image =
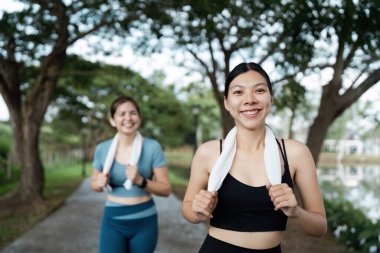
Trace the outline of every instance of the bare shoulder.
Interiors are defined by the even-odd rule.
[[[219,156],[220,154],[220,141],[218,140],[211,140],[200,145],[197,150],[194,157],[193,162],[201,162],[209,168],[211,165],[211,167]]]
[[[209,141],[208,141],[202,144],[198,147],[198,151],[205,152],[209,151],[210,149],[215,150],[213,149],[218,149],[215,151],[219,152],[220,144],[220,140],[211,140]]]
[[[206,158],[212,156],[216,156],[220,154],[220,141],[218,140],[212,140],[204,143],[199,146],[196,153],[196,156],[201,156],[199,157]]]
[[[296,140],[288,139],[285,140],[285,145],[287,157],[289,162],[289,165],[295,169],[300,168],[304,168],[308,167],[311,168],[315,168],[315,163],[312,157],[311,153],[309,149],[305,144],[300,142]]]
[[[284,138],[286,151],[288,156],[293,157],[293,156],[298,157],[301,155],[305,155],[310,154],[310,150],[309,149],[305,144],[300,142],[296,140],[289,139],[285,139]]]

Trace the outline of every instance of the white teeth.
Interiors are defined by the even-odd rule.
[[[243,111],[242,113],[245,115],[253,115],[258,113],[258,110],[252,110],[250,111]]]

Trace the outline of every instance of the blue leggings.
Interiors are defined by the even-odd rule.
[[[153,253],[157,243],[158,233],[158,220],[154,202],[151,199],[150,201],[140,204],[128,206],[129,205],[113,206],[106,205],[104,210],[100,234],[99,253],[149,253]]]

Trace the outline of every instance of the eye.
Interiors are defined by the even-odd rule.
[[[266,89],[262,88],[259,88],[255,91],[260,94],[267,92],[266,91]]]
[[[244,92],[240,90],[236,90],[231,93],[237,95],[242,95],[243,93]]]

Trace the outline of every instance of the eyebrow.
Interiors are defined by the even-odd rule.
[[[230,85],[229,89],[236,88],[244,88],[244,86],[239,84],[233,84],[235,85]],[[261,83],[257,83],[253,85],[254,87],[261,86],[261,85],[268,86],[268,85],[267,83],[259,82]]]
[[[120,110],[117,112],[122,113],[126,113],[135,112],[139,112],[135,109],[130,109],[132,110]]]

